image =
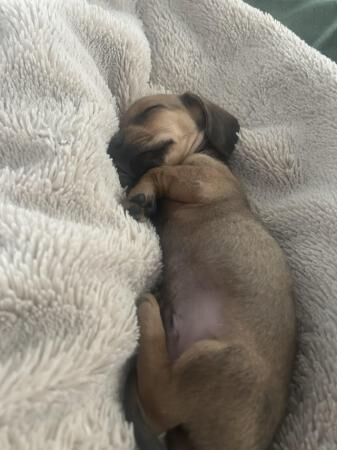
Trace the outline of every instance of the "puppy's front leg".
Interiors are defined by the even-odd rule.
[[[162,166],[151,169],[146,173],[129,193],[126,207],[133,216],[140,220],[145,216],[146,217],[153,215],[156,209],[156,199],[161,198],[165,198],[172,201],[188,204],[206,204],[225,197],[231,195],[236,188],[237,182],[226,166],[219,162],[205,155],[196,154],[187,158],[183,165],[175,166]]]
[[[150,217],[154,215],[156,211],[156,207],[157,199],[164,197],[173,199],[172,184],[179,181],[178,177],[180,176],[180,184],[186,170],[181,166],[162,166],[151,169],[143,175],[139,181],[130,191],[128,195],[127,201],[124,206],[135,219],[141,221],[146,217]]]

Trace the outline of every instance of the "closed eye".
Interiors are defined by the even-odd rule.
[[[133,122],[136,124],[141,124],[147,120],[150,114],[151,113],[156,110],[159,109],[165,109],[165,106],[160,104],[156,104],[149,107],[144,110],[138,115],[135,118]]]
[[[153,105],[145,109],[143,112],[147,112],[146,113],[155,109],[160,108],[165,108],[164,105],[158,104],[154,105]]]

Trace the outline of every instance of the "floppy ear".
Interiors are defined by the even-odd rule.
[[[212,148],[213,148],[227,161],[233,150],[238,138],[237,134],[240,128],[238,120],[228,112],[213,103],[194,94],[188,92],[179,97],[195,121],[199,129],[204,131],[205,137]]]

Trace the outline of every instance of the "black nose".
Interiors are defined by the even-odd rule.
[[[133,186],[134,182],[134,181],[131,176],[119,170],[120,169],[116,166],[117,171],[119,178],[120,183],[123,188],[130,188]]]
[[[118,131],[112,138],[109,144],[108,151],[107,151],[110,157],[113,161],[114,166],[116,167],[121,185],[123,188],[127,187],[131,187],[133,183],[133,178],[131,174],[130,165],[130,156],[128,150],[125,145],[124,137],[122,131]]]
[[[123,135],[121,131],[118,131],[111,139],[110,143],[109,144],[107,152],[112,159],[115,159],[121,152],[123,146],[123,142],[124,140]]]

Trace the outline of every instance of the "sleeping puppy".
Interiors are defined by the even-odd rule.
[[[239,127],[235,118],[217,106],[193,94],[187,93],[181,96],[163,95],[147,97],[136,102],[122,118],[120,130],[111,143],[109,151],[118,169],[122,184],[129,186],[128,207],[132,215],[142,220],[144,216],[153,216],[158,206],[154,221],[159,234],[163,253],[163,282],[160,287],[159,304],[152,294],[144,295],[138,306],[140,338],[137,362],[137,377],[134,402],[143,422],[156,434],[168,431],[168,448],[190,450],[262,450],[267,448],[285,412],[288,390],[295,351],[295,316],[291,280],[285,257],[280,247],[251,211],[247,200],[238,180],[225,164],[234,148]],[[140,434],[136,420],[136,439]]]
[[[160,95],[145,97],[133,104],[121,119],[120,130],[112,139],[109,146],[108,152],[117,168],[122,186],[131,186],[150,168],[166,165],[177,165],[182,163],[187,157],[205,147],[206,140],[209,148],[217,150],[218,156],[227,160],[231,153],[237,140],[239,125],[235,118],[219,107],[192,94],[187,93],[179,97],[174,95]]]

